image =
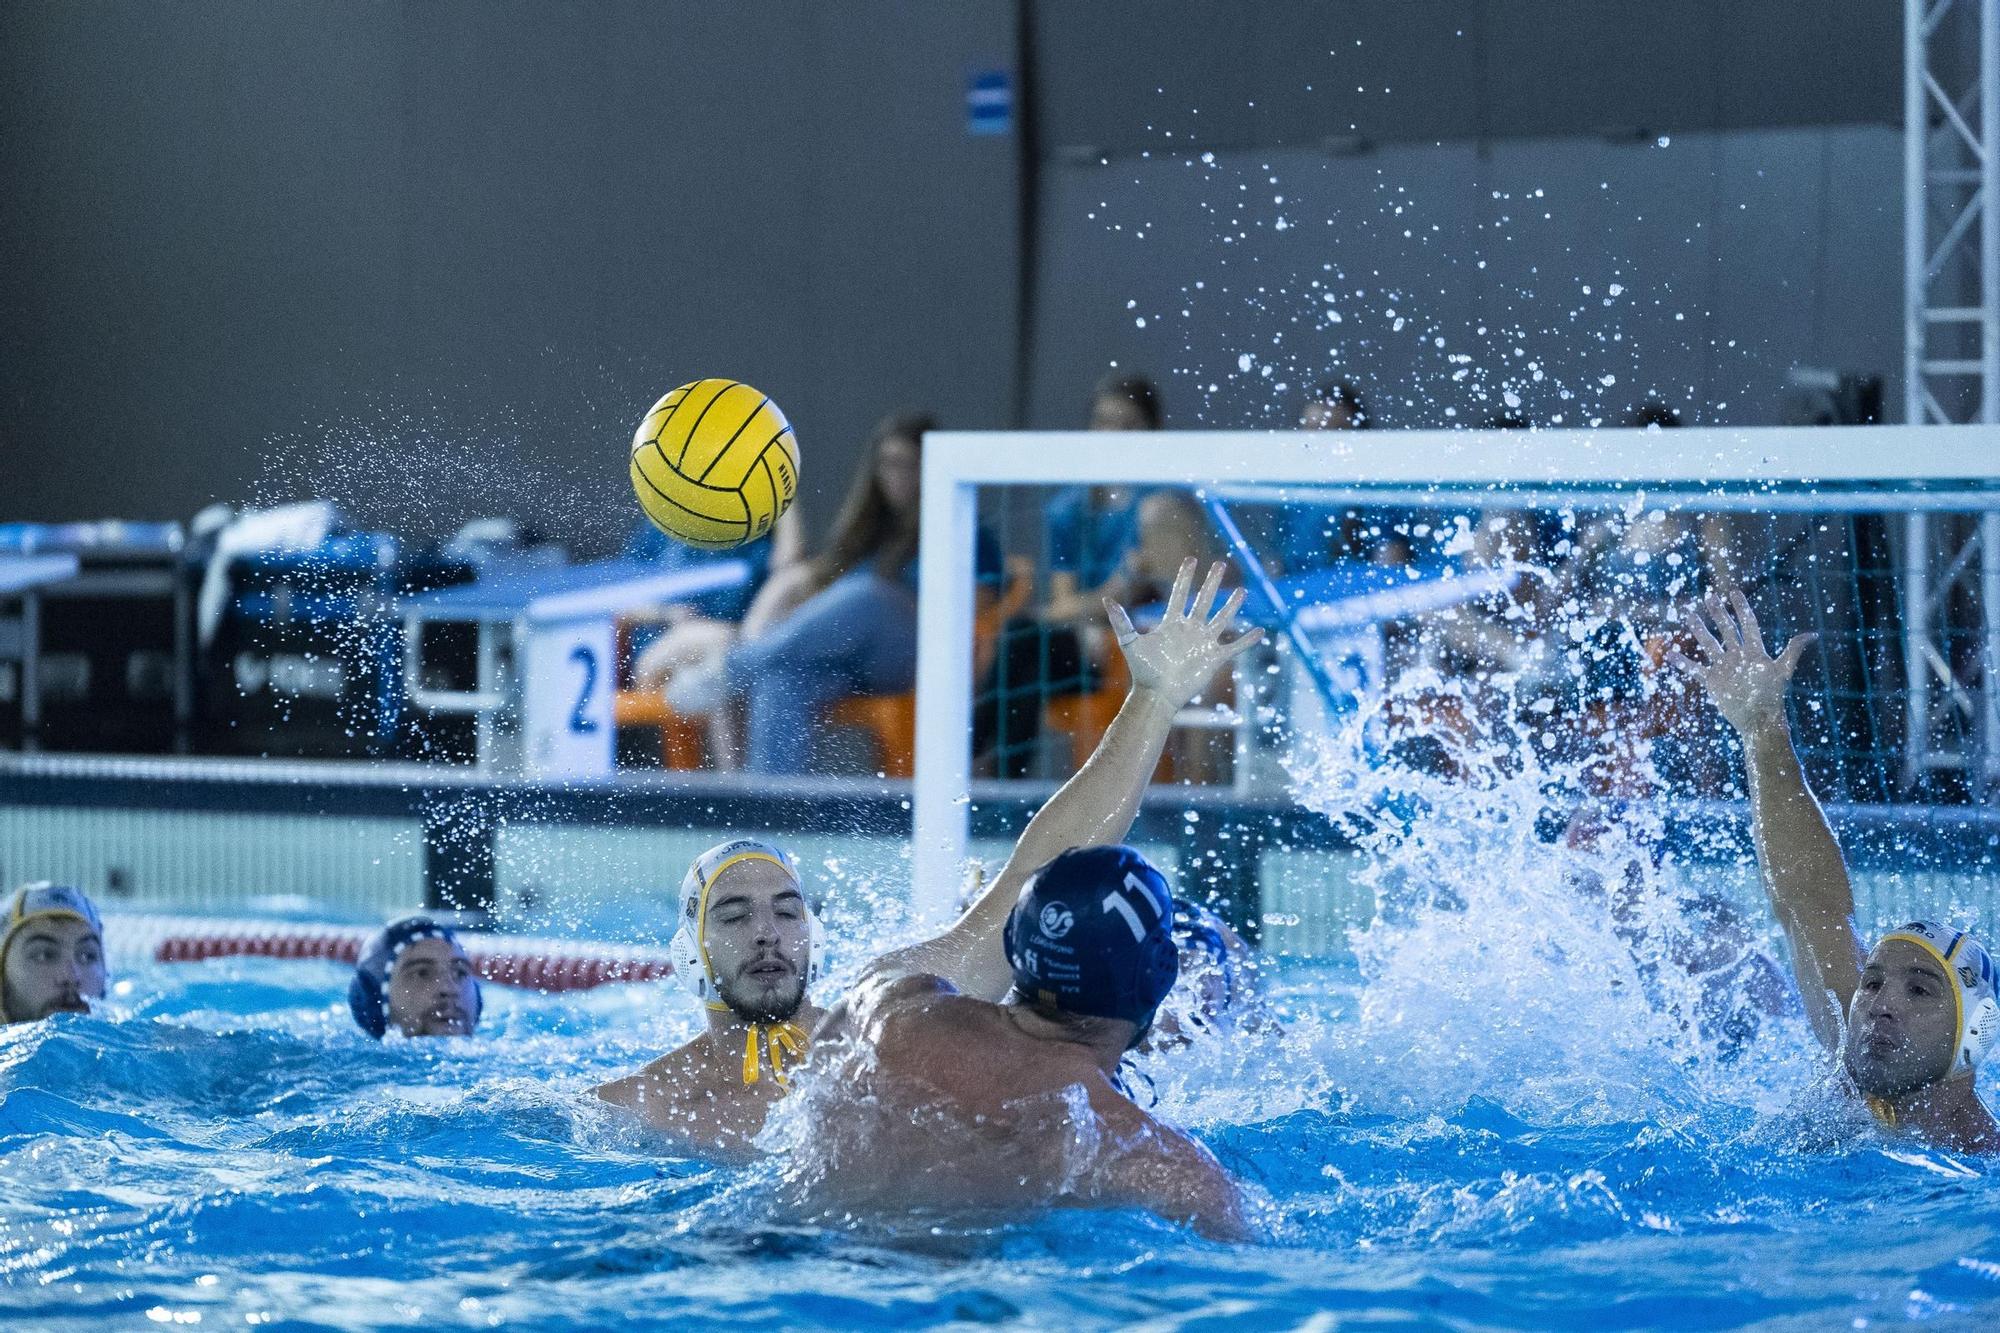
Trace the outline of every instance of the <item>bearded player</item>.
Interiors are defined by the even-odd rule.
[[[824,1014],[807,996],[821,966],[823,933],[808,888],[791,856],[768,843],[744,838],[722,844],[697,858],[680,887],[674,952],[677,974],[705,1007],[705,1031],[636,1074],[596,1088],[601,1098],[628,1108],[688,1149],[710,1156],[745,1157],[773,1105],[790,1090],[791,1074]],[[1196,566],[1192,559],[1183,564],[1168,615],[1156,630],[1139,635],[1121,609],[1108,607],[1134,682],[1125,704],[1091,757],[1030,821],[1002,872],[945,936],[905,952],[968,992],[999,998],[1011,981],[1000,939],[1009,914],[1031,874],[1070,848],[1115,845],[1127,834],[1177,712],[1233,658],[1260,637],[1260,631],[1219,642],[1241,600],[1240,592],[1206,624],[1225,566],[1213,565],[1194,620],[1170,609],[1186,605]]]

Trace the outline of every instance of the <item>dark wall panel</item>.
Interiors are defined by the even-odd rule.
[[[620,468],[627,431],[654,395],[697,374],[736,374],[769,389],[796,419],[805,448],[808,516],[825,520],[868,424],[892,406],[929,405],[960,426],[1006,425],[1017,379],[1020,144],[966,133],[966,77],[1014,62],[1016,5],[947,6],[903,0],[718,7],[673,0],[203,0],[18,0],[0,15],[0,517],[183,516],[205,502],[331,493],[363,520],[437,533],[478,512],[518,513],[600,546],[631,519]],[[1575,375],[1599,352],[1618,379],[1765,420],[1784,367],[1802,358],[1894,373],[1898,7],[1837,0],[1807,16],[1786,0],[1411,5],[1401,0],[1190,0],[1172,5],[1095,0],[1030,8],[1041,168],[1030,422],[1070,425],[1109,359],[1164,373],[1177,422],[1282,420],[1290,410],[1270,386],[1340,366],[1395,386],[1384,420],[1480,410],[1450,357],[1492,351],[1478,327],[1517,304]],[[1626,311],[1626,340],[1603,349],[1567,321],[1577,276],[1623,258],[1635,266],[1634,297],[1687,316],[1663,328],[1652,304]],[[1332,265],[1357,324],[1307,316]],[[1539,186],[1561,201],[1544,221],[1519,214],[1519,197]]]
[[[1669,135],[1669,143],[1617,144],[1596,137],[1391,146],[1351,157],[1287,148],[1122,159],[1050,169],[1040,227],[1047,256],[1038,288],[1031,425],[1080,426],[1092,382],[1112,364],[1158,377],[1172,427],[1282,427],[1295,422],[1308,384],[1335,373],[1358,381],[1383,426],[1471,426],[1512,411],[1544,424],[1615,423],[1652,393],[1708,422],[1759,424],[1782,420],[1788,370],[1806,364],[1882,375],[1895,404],[1901,372],[1901,136],[1882,127]]]
[[[1013,63],[1012,7],[957,11],[901,0],[829,8],[798,1],[742,9],[640,0],[353,3],[223,0],[177,5],[96,2],[9,5],[0,17],[0,383],[0,510],[10,517],[183,516],[207,501],[331,494],[362,519],[437,533],[478,512],[536,517],[586,546],[603,545],[631,519],[621,460],[630,429],[652,398],[683,379],[721,373],[751,380],[779,397],[802,433],[809,514],[824,518],[873,417],[915,400],[966,426],[1004,425],[1013,386],[1017,165],[1013,139],[967,135],[966,76]]]
[[[1416,5],[1406,0],[1192,0],[1164,5],[1138,0],[1095,0],[1088,4],[1042,3],[1033,8],[1046,137],[1050,146],[1085,145],[1114,154],[1173,148],[1194,132],[1204,148],[1314,145],[1329,137],[1357,134],[1380,142],[1538,136],[1609,130],[1683,131],[1835,123],[1901,123],[1901,5],[1855,0],[1803,6],[1792,0],[1476,0]]]

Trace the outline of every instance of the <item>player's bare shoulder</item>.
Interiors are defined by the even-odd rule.
[[[836,1050],[869,1052],[869,1063],[880,1073],[921,1075],[926,1082],[935,1083],[959,1064],[971,1038],[992,1035],[998,1007],[962,994],[949,982],[935,975],[902,973],[866,977],[830,1010],[814,1033],[815,1063],[838,1058]]]
[[[664,1121],[683,1114],[688,1092],[705,1086],[706,1061],[702,1059],[703,1038],[698,1037],[659,1057],[634,1074],[597,1086],[592,1092],[603,1101],[635,1110],[645,1120],[662,1128],[672,1128]]]

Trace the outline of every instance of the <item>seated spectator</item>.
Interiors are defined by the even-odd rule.
[[[466,954],[450,928],[419,915],[394,922],[376,934],[361,951],[349,989],[350,1012],[359,1027],[380,1041],[392,1027],[404,1037],[465,1036],[475,1031],[483,1008],[482,989]]]
[[[1737,540],[1738,522],[1725,514],[1708,514],[1693,518],[1675,514],[1664,531],[1656,535],[1665,539],[1663,544],[1684,552],[1691,543],[1698,551],[1700,571],[1710,589],[1735,587],[1740,582],[1731,571]],[[1630,427],[1645,430],[1677,429],[1684,424],[1681,412],[1657,397],[1649,397],[1632,411],[1627,423]],[[1679,562],[1670,561],[1668,567],[1679,569]]]
[[[726,649],[734,641],[749,610],[763,587],[803,564],[803,521],[795,507],[780,517],[770,534],[739,548],[723,551],[704,550],[675,540],[644,519],[637,525],[625,548],[626,558],[656,564],[671,570],[691,570],[723,560],[746,560],[752,566],[749,581],[736,587],[713,590],[678,604],[657,607],[626,617],[635,623],[629,650],[633,655],[630,680],[634,690],[661,691],[675,671],[701,663]],[[732,710],[722,709],[709,716],[707,752],[714,767],[732,769],[741,766],[741,747]]]
[[[817,557],[769,579],[746,612],[736,642],[677,673],[666,689],[669,703],[679,712],[709,716],[740,692],[748,698],[747,771],[792,775],[807,771],[823,707],[846,695],[897,695],[913,688],[916,662],[916,600],[921,440],[937,423],[926,414],[900,413],[879,424],[824,550]],[[982,528],[976,535],[975,563],[983,597],[992,596],[1003,574],[999,546]]]
[[[652,564],[671,571],[691,570],[724,561],[743,560],[750,564],[750,579],[742,585],[702,593],[686,601],[658,608],[650,617],[671,628],[703,621],[735,624],[742,620],[757,594],[769,579],[803,561],[804,524],[795,508],[780,517],[769,535],[732,550],[712,550],[697,548],[671,538],[649,521],[641,520],[628,539],[623,552],[626,559]],[[635,680],[641,673],[640,664],[634,664]]]
[[[1284,573],[1299,573],[1345,562],[1362,561],[1391,564],[1407,564],[1416,548],[1411,529],[1421,521],[1414,511],[1361,506],[1300,503],[1283,507],[1277,539],[1277,563]],[[1313,387],[1300,414],[1299,429],[1307,431],[1353,431],[1370,429],[1374,425],[1359,389],[1347,379],[1327,380]]]
[[[91,900],[78,888],[44,882],[25,885],[12,895],[0,924],[0,1024],[36,1022],[61,1012],[88,1013],[91,1000],[102,1000],[107,990],[101,919]]]
[[[1044,552],[1049,576],[1048,597],[1037,615],[1014,620],[1004,628],[992,671],[981,684],[974,720],[975,755],[989,756],[1001,776],[1022,777],[1030,773],[1047,699],[1096,690],[1111,647],[1099,625],[1104,597],[1136,608],[1162,598],[1184,558],[1212,559],[1216,547],[1205,512],[1184,492],[1129,486],[1077,486],[1061,489],[1044,508]],[[1163,424],[1158,388],[1142,375],[1113,375],[1096,386],[1089,421],[1093,431],[1158,430]]]
[[[1050,500],[1044,512],[1046,562],[1049,573],[1049,596],[1040,618],[1044,623],[1066,625],[1092,621],[1101,614],[1101,597],[1107,594],[1108,584],[1138,540],[1138,506],[1145,489],[1127,486],[1065,487]],[[1111,376],[1100,382],[1094,393],[1089,428],[1094,431],[1159,430],[1163,424],[1157,387],[1143,376]]]
[[[1545,664],[1546,640],[1555,608],[1565,600],[1561,552],[1568,549],[1555,515],[1546,510],[1493,507],[1455,521],[1456,534],[1445,550],[1465,557],[1470,567],[1500,571],[1508,576],[1508,587],[1451,611],[1434,621],[1430,647],[1437,666],[1448,676],[1470,677],[1483,681],[1495,675],[1519,675],[1533,681]],[[1527,419],[1510,413],[1495,417],[1485,425],[1488,430],[1530,430]]]

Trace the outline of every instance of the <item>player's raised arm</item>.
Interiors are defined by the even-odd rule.
[[[1158,626],[1142,635],[1122,607],[1106,602],[1106,612],[1130,671],[1132,686],[1117,716],[1088,760],[1029,822],[1003,870],[961,918],[942,936],[887,954],[875,964],[874,972],[922,972],[942,977],[967,995],[996,1001],[1007,991],[1011,976],[1000,939],[1005,921],[1024,884],[1038,868],[1069,848],[1120,843],[1126,837],[1170,732],[1175,714],[1231,660],[1263,637],[1261,628],[1227,638],[1244,595],[1239,588],[1218,611],[1213,608],[1226,566],[1215,562],[1199,591],[1189,602],[1197,561],[1184,560]]]
[[[1701,682],[1723,716],[1738,732],[1745,751],[1756,853],[1775,916],[1787,936],[1802,997],[1816,1033],[1830,1046],[1839,1042],[1840,1023],[1858,984],[1863,950],[1855,925],[1852,889],[1839,845],[1819,804],[1809,788],[1793,744],[1785,709],[1785,691],[1812,635],[1800,634],[1774,659],[1766,649],[1755,614],[1740,591],[1726,598],[1713,594],[1705,604],[1713,630],[1698,611],[1688,618],[1701,661],[1692,660],[1675,649],[1669,656]]]

